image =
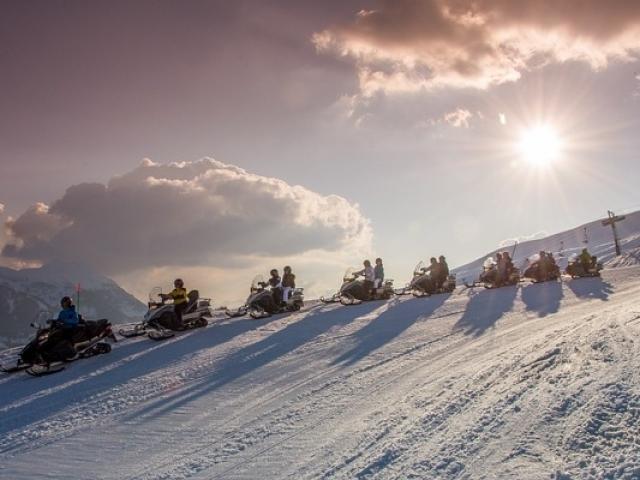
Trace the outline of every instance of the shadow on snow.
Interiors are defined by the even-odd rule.
[[[521,297],[527,311],[532,311],[537,313],[540,318],[558,312],[563,296],[563,291],[562,282],[556,281],[548,281],[550,282],[534,283],[522,288]]]
[[[498,320],[512,309],[518,290],[516,286],[493,289],[488,289],[477,292],[472,292],[464,313],[460,320],[456,323],[456,327],[461,328],[465,333],[480,337],[486,330],[493,327]]]
[[[603,301],[608,301],[609,294],[613,294],[614,290],[611,284],[603,280],[599,277],[593,278],[585,278],[573,279],[567,282],[567,284],[576,297],[580,298],[599,299]]]
[[[357,343],[353,348],[336,359],[331,364],[352,365],[368,355],[391,341],[420,319],[429,317],[447,301],[451,294],[441,294],[423,299],[412,299],[402,302],[389,303],[387,310],[353,334]]]
[[[164,396],[153,401],[141,411],[135,413],[131,419],[141,416],[148,418],[157,417],[198,399],[271,363],[302,346],[335,327],[345,326],[359,317],[367,314],[380,307],[380,302],[367,302],[360,305],[334,308],[329,310],[310,311],[301,319],[292,323],[280,330],[227,356],[219,363],[212,367],[211,373],[201,378],[199,382],[170,396]]]

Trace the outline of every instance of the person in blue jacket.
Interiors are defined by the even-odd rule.
[[[64,296],[61,300],[60,304],[62,308],[58,316],[57,321],[62,323],[61,327],[65,330],[71,330],[75,329],[80,324],[80,319],[72,300],[69,296]]]

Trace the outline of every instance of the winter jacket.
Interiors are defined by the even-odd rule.
[[[445,279],[449,276],[450,272],[448,265],[445,261],[440,261],[439,263],[440,273],[444,280]]]
[[[282,282],[282,286],[285,287],[291,288],[295,288],[295,275],[292,273],[286,273],[284,274],[283,275]]]
[[[268,280],[268,285],[269,285],[273,288],[281,286],[281,278],[278,276],[275,277],[271,276]]]
[[[592,261],[592,257],[588,251],[584,251],[579,255],[579,259],[582,264],[582,265],[587,266],[591,265]]]
[[[178,305],[180,304],[187,303],[188,301],[187,290],[184,288],[175,288],[167,295],[173,299],[173,301],[174,305]]]
[[[358,275],[364,275],[364,279],[367,281],[374,282],[375,278],[374,268],[370,266],[369,266],[358,272],[354,272]]]
[[[77,326],[79,322],[79,317],[75,309],[74,304],[68,308],[63,309],[59,314],[57,320],[62,322],[64,328],[72,328]]]
[[[374,276],[376,280],[380,280],[382,282],[384,279],[384,269],[383,265],[376,265],[374,268]]]

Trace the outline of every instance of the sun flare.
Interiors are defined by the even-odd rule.
[[[544,167],[548,166],[561,157],[562,149],[562,141],[554,128],[548,125],[540,125],[526,130],[522,132],[518,145],[518,149],[524,160],[533,166]]]

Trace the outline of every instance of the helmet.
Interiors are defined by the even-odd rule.
[[[65,308],[65,304],[67,304],[67,302],[70,306],[73,302],[72,299],[68,296],[64,296],[60,301],[60,303],[61,307]]]
[[[283,270],[285,271],[283,272],[291,272],[291,267],[289,266],[285,266]]]
[[[278,274],[278,273],[277,269],[273,269],[270,271],[270,275],[273,276],[277,276]]]
[[[177,278],[174,282],[174,287],[176,288],[180,288],[184,287],[184,283],[182,279],[181,278]]]
[[[365,265],[363,266],[371,266],[371,264],[369,260],[364,260],[363,264]]]
[[[379,262],[380,264],[382,263],[382,259],[378,257],[378,259],[377,257],[375,261],[377,265]]]
[[[445,259],[444,255],[441,255],[439,258],[439,260],[444,261]]]
[[[435,257],[431,257],[430,260],[431,263],[433,263],[437,262],[437,259]]]

